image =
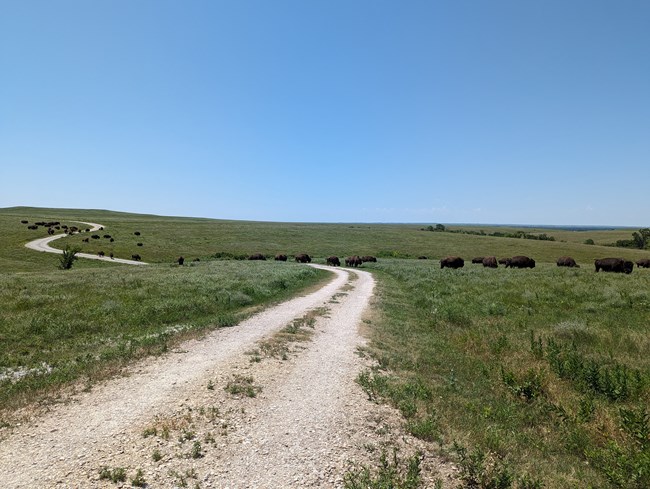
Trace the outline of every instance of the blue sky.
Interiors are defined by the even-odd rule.
[[[650,1],[555,0],[343,1],[333,0],[139,1],[0,0],[0,207],[19,205],[105,209],[158,214],[275,221],[564,224],[649,226],[650,144]]]

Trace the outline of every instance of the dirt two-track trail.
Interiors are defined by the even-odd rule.
[[[11,429],[0,443],[0,488],[64,488],[131,487],[134,481],[145,487],[250,488],[315,487],[343,487],[344,474],[353,462],[369,461],[375,448],[396,435],[389,420],[393,412],[389,408],[371,403],[354,380],[365,363],[356,350],[364,342],[358,331],[372,298],[375,283],[370,273],[324,267],[335,273],[334,279],[318,290],[264,310],[232,328],[219,329],[200,340],[188,341],[170,353],[135,364],[125,375],[92,387],[89,391],[76,394],[68,402],[52,405],[49,411]],[[311,340],[292,344],[289,354],[281,358],[260,356],[259,343],[310,311],[318,311]],[[231,387],[242,382],[256,393],[255,397],[236,393]],[[110,476],[122,468],[127,480],[113,482]],[[399,435],[402,445],[406,437]]]

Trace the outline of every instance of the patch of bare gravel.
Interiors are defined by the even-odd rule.
[[[320,290],[273,307],[232,328],[219,330],[202,340],[185,343],[179,351],[135,366],[129,377],[116,379],[79,396],[72,404],[55,406],[52,412],[18,429],[0,445],[0,478],[5,488],[32,488],[129,487],[138,470],[149,487],[231,488],[342,487],[345,471],[359,463],[370,464],[376,461],[382,448],[398,447],[400,456],[407,457],[418,451],[423,452],[424,487],[433,487],[436,478],[453,487],[453,467],[441,463],[426,444],[403,434],[401,418],[393,409],[370,402],[354,380],[366,361],[356,353],[363,340],[357,331],[373,293],[374,281],[368,272],[333,269],[337,278]],[[250,354],[261,342],[309,311],[319,310],[310,341],[291,344],[284,359]],[[105,474],[124,468],[128,480],[116,483],[99,477],[103,467]],[[244,391],[236,394],[235,384],[240,385]]]

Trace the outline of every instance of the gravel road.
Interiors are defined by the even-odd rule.
[[[332,271],[335,278],[321,289],[270,308],[237,325],[215,331],[204,338],[185,343],[175,351],[134,365],[125,376],[97,385],[66,403],[54,405],[49,412],[13,429],[0,444],[0,480],[3,488],[63,488],[130,487],[134,481],[158,488],[226,488],[343,487],[344,473],[360,463],[368,464],[377,459],[381,448],[397,447],[403,457],[428,448],[401,432],[401,418],[390,408],[371,403],[354,380],[367,361],[356,350],[364,342],[358,331],[373,296],[374,280],[368,272],[321,267]],[[290,344],[282,358],[263,356],[263,345],[281,329],[309,312],[317,319],[309,341]],[[451,480],[451,474],[434,456],[426,455],[421,463],[429,478],[425,487],[433,487],[433,476]],[[250,387],[252,397],[236,393],[232,386],[242,382]],[[126,475],[126,482],[109,481],[122,468]]]
[[[63,251],[49,246],[52,241],[67,237],[67,234],[63,233],[34,240],[25,244],[25,247],[36,251],[43,252],[62,254]],[[146,262],[117,258],[111,258],[107,256],[101,256],[85,253],[77,253],[77,257],[96,260],[114,262],[135,265],[146,265]],[[89,222],[75,221],[90,226],[90,232],[99,231],[104,225]]]

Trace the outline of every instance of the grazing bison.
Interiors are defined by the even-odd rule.
[[[472,264],[482,264],[484,259],[484,257],[476,257],[471,260]]]
[[[454,269],[459,268],[463,268],[465,265],[465,261],[459,256],[447,256],[440,260],[440,268],[452,268]]]
[[[142,247],[143,245],[143,243],[139,242],[138,241],[137,246]]]
[[[277,254],[274,259],[276,261],[282,261],[286,262],[288,257],[284,254]]]
[[[299,255],[295,255],[295,261],[301,263],[310,263],[311,261],[311,257],[307,254],[297,254]]]
[[[103,238],[108,239],[112,238],[110,237],[112,236],[108,234],[104,234],[103,237]]]
[[[96,254],[100,257],[104,257],[105,255],[104,251],[100,251]]]
[[[493,268],[498,268],[498,263],[496,257],[492,256],[488,257],[484,257],[482,261],[482,263],[484,267]]]
[[[535,260],[526,256],[515,256],[506,260],[506,268],[510,267],[511,268],[535,268]]]
[[[28,224],[29,221],[27,220],[21,220],[21,224]]]
[[[114,259],[114,254],[111,252],[109,255],[110,258],[113,259]]]
[[[601,259],[594,259],[595,271],[598,272],[601,270],[607,272],[623,273],[630,274],[633,270],[633,262],[625,260],[621,258],[605,258]]]
[[[327,256],[326,263],[327,265],[336,266],[340,266],[340,261],[338,257],[336,256],[329,256],[328,258]]]
[[[377,258],[373,256],[362,256],[361,258],[362,262],[377,262]]]
[[[177,260],[178,265],[182,266],[184,263],[184,257],[182,256],[180,256]]]
[[[362,262],[361,258],[357,255],[356,255],[345,258],[345,262],[346,266],[350,266],[355,267],[361,266],[363,262]]]
[[[579,268],[579,266],[572,257],[564,256],[558,258],[556,263],[558,267],[574,267]]]
[[[141,256],[138,254],[133,254],[131,258],[133,258],[131,259],[135,261],[139,261],[141,260]]]
[[[650,268],[650,259],[641,259],[636,262],[638,268]]]
[[[464,267],[464,261],[461,257],[455,256],[449,256],[440,260],[440,268],[442,269],[446,267],[449,268],[455,269]]]
[[[134,235],[139,236],[142,234],[138,231],[136,231],[135,230]]]
[[[248,257],[248,260],[266,260],[266,258],[263,254],[259,253],[255,253],[257,254],[253,254]]]
[[[85,238],[81,240],[83,241],[81,242],[89,243],[89,238]]]
[[[29,225],[27,228],[31,230],[37,230],[38,228],[38,226],[36,225]]]
[[[508,258],[502,258],[498,260],[498,264],[505,265],[506,265],[508,260],[510,259]]]

